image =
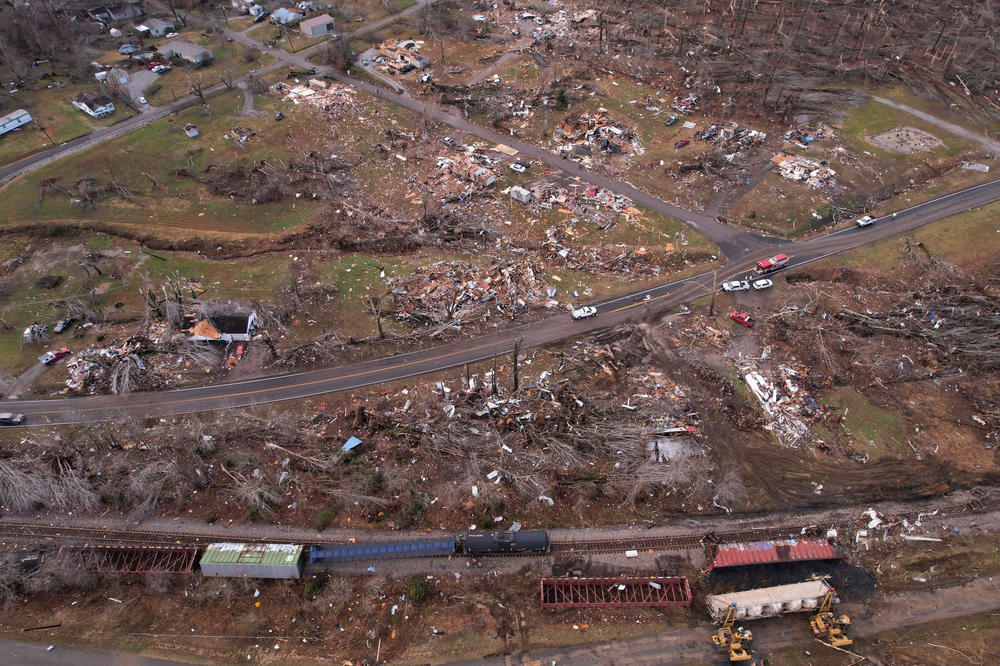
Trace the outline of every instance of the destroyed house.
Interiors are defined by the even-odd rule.
[[[95,118],[102,118],[110,115],[114,113],[114,105],[112,100],[108,97],[104,95],[97,95],[85,93],[81,93],[74,97],[71,101],[72,106],[89,115]]]
[[[127,0],[127,1],[109,5],[101,5],[87,11],[87,14],[94,20],[105,24],[115,22],[121,21],[142,16],[146,13],[142,0]]]
[[[155,18],[151,18],[144,21],[143,23],[136,26],[136,31],[151,37],[161,37],[176,30],[174,23]]]
[[[208,317],[199,317],[193,313],[185,315],[184,326],[183,330],[190,334],[191,341],[207,341],[230,342],[249,341],[256,329],[257,315],[255,311],[227,314],[219,314]]]

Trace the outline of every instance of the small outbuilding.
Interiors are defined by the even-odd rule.
[[[511,198],[522,203],[530,203],[532,196],[530,191],[520,186],[512,186],[509,192]]]
[[[203,575],[209,577],[240,577],[251,578],[296,579],[301,576],[303,545],[279,544],[213,543],[208,546],[201,558],[200,565]]]

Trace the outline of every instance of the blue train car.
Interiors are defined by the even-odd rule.
[[[455,554],[455,536],[432,539],[425,539],[391,542],[365,542],[350,544],[322,545],[312,545],[310,549],[310,563],[314,564],[421,557],[447,556]]]

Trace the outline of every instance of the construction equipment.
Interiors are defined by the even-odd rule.
[[[742,627],[733,628],[736,620],[737,605],[735,602],[730,605],[724,621],[717,632],[712,635],[712,643],[721,653],[728,653],[730,662],[739,662],[748,661],[752,658],[744,646],[749,644],[752,640],[752,632]]]
[[[835,590],[831,588],[824,597],[816,615],[810,621],[810,626],[815,636],[835,647],[842,648],[853,644],[853,640],[844,634],[844,629],[850,626],[851,620],[849,616],[845,615],[836,616],[831,610],[835,597]]]

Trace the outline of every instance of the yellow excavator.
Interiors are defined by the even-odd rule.
[[[751,655],[744,646],[749,644],[752,640],[752,631],[738,626],[734,631],[737,603],[732,603],[729,608],[725,620],[717,632],[712,635],[712,641],[717,650],[723,653],[728,653],[730,662],[742,662],[751,660]]]
[[[831,610],[835,596],[835,591],[831,588],[826,594],[816,614],[810,621],[811,628],[815,636],[835,647],[841,648],[852,645],[853,641],[844,633],[844,629],[850,626],[851,620],[849,616],[845,615],[836,616]]]

